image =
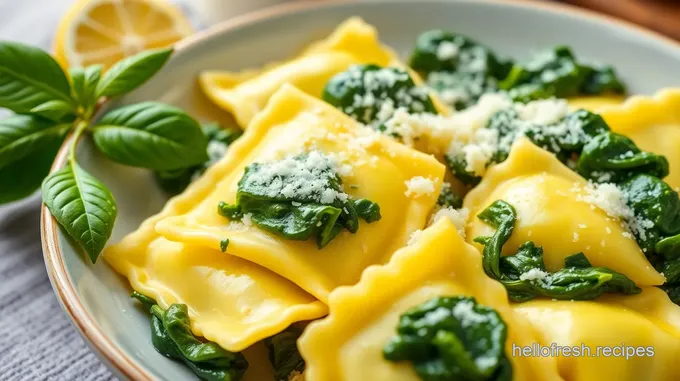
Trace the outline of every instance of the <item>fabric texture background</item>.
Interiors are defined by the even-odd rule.
[[[51,287],[46,272],[41,249],[39,223],[40,215],[40,198],[38,194],[27,199],[10,205],[0,206],[0,381],[39,381],[43,380],[68,381],[108,381],[116,379],[87,347],[59,304]],[[35,45],[49,51],[60,18],[75,0],[0,0],[0,40],[13,40]],[[184,10],[190,11],[190,20],[196,17],[195,9],[233,0],[171,0],[179,3]],[[276,3],[283,0],[259,0],[251,3],[245,0],[237,0],[232,4],[238,7],[226,11],[244,12],[250,9]],[[0,110],[0,119],[8,115]],[[5,182],[12,179],[0,179]]]
[[[39,223],[40,215],[40,199],[37,194],[28,199],[0,208],[0,381],[50,380],[79,381],[107,381],[116,379],[87,347],[59,304],[51,287],[46,272],[41,249]],[[49,49],[59,20],[73,0],[0,0],[0,39],[19,41]]]

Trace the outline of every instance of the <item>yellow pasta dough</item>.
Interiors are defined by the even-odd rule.
[[[613,130],[630,138],[643,150],[664,155],[668,159],[670,166],[670,175],[663,180],[677,190],[680,186],[680,89],[669,89],[661,91],[653,97],[641,96],[634,96],[620,106],[605,107],[601,111],[601,115]]]
[[[580,109],[584,109],[594,113],[598,113],[602,110],[608,107],[620,105],[626,100],[625,96],[617,95],[601,95],[597,96],[583,96],[566,99],[570,107],[575,110]]]
[[[513,305],[512,309],[530,321],[536,329],[542,332],[541,344],[545,346],[565,346],[574,347],[589,355],[575,356],[573,351],[565,356],[552,352],[559,365],[560,374],[568,381],[591,381],[612,380],[627,381],[650,380],[672,380],[677,378],[680,367],[677,359],[680,355],[680,310],[671,302],[663,291],[657,288],[647,288],[639,295],[605,295],[594,301],[564,301],[536,300]]]
[[[161,307],[165,308],[174,303],[187,304],[191,320],[191,326],[193,333],[215,342],[227,350],[238,352],[265,338],[280,332],[294,322],[314,319],[326,315],[327,307],[291,282],[257,265],[212,249],[171,242],[157,234],[154,229],[156,221],[177,212],[171,203],[160,214],[145,221],[138,230],[125,237],[121,242],[110,247],[104,252],[104,257],[115,270],[127,277],[135,290],[156,300]]]
[[[156,224],[157,231],[170,240],[217,249],[224,238],[230,239],[228,253],[258,264],[271,270],[292,281],[322,301],[327,301],[329,293],[338,286],[357,283],[363,269],[370,265],[387,262],[394,251],[406,244],[411,234],[425,226],[426,220],[438,197],[445,169],[436,159],[400,144],[392,139],[360,125],[346,115],[327,104],[289,85],[285,85],[273,96],[266,109],[255,118],[243,137],[230,148],[225,157],[183,194],[170,202],[184,209],[182,215],[165,218]],[[362,221],[356,235],[344,231],[322,249],[318,249],[315,242],[288,240],[258,228],[231,221],[217,213],[217,206],[220,201],[234,204],[237,187],[246,166],[254,162],[266,162],[314,150],[336,158],[338,165],[344,169],[342,176],[345,192],[354,199],[366,198],[379,204],[382,217],[380,221],[368,224]],[[413,182],[423,185],[418,189],[408,186]]]
[[[460,237],[453,224],[447,219],[442,219],[424,231],[416,242],[398,251],[387,265],[371,267],[365,271],[359,283],[354,286],[337,289],[330,296],[330,313],[327,318],[310,324],[299,341],[299,347],[307,365],[305,374],[308,381],[370,381],[379,380],[402,381],[416,381],[420,379],[409,362],[390,362],[383,359],[382,349],[395,332],[400,315],[410,308],[437,296],[473,296],[479,303],[493,308],[499,312],[508,327],[506,353],[512,365],[514,380],[559,380],[554,358],[510,358],[511,343],[527,345],[538,340],[537,334],[530,326],[511,310],[503,286],[487,277],[482,271],[480,254]]]
[[[511,204],[517,211],[517,220],[513,234],[503,249],[503,254],[514,254],[523,242],[532,241],[543,248],[546,268],[550,271],[556,271],[564,266],[564,258],[582,251],[594,266],[606,267],[626,275],[639,286],[661,285],[665,279],[649,263],[632,235],[626,233],[619,220],[608,216],[604,211],[587,201],[587,181],[561,163],[554,155],[534,145],[524,137],[514,144],[506,161],[490,168],[479,185],[466,196],[464,204],[470,211],[470,218],[466,230],[468,242],[479,236],[491,236],[495,230],[475,216],[495,201],[501,199]]]
[[[245,128],[257,113],[262,110],[271,96],[285,83],[291,84],[311,95],[320,97],[327,81],[334,75],[343,71],[353,64],[374,64],[385,66],[397,63],[396,56],[390,49],[381,45],[376,29],[357,17],[353,17],[338,26],[330,36],[323,40],[313,44],[298,57],[288,61],[267,65],[261,70],[251,70],[239,73],[211,71],[202,73],[198,79],[203,90],[211,100],[233,114],[240,126]]]

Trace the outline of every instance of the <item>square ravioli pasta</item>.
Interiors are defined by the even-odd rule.
[[[451,221],[443,218],[427,229],[410,245],[398,251],[387,265],[368,268],[357,285],[337,289],[330,296],[328,316],[309,325],[297,344],[307,365],[305,375],[308,380],[341,381],[372,381],[377,380],[414,381],[428,379],[560,380],[554,358],[542,357],[526,358],[510,357],[512,345],[529,345],[539,340],[537,332],[511,309],[503,286],[487,277],[482,270],[480,254],[462,239]],[[436,342],[452,333],[457,336],[457,345],[445,346],[460,349],[453,360],[436,348]],[[460,297],[474,298],[475,307],[470,307],[471,299],[460,302],[452,308],[436,305],[423,313],[418,310],[442,298],[456,299]],[[412,361],[388,361],[386,358],[410,352]],[[494,319],[501,319],[504,329],[500,331],[484,327]],[[471,375],[472,370],[464,364],[493,373],[484,375]],[[411,336],[401,336],[395,341],[396,332],[418,334]],[[419,342],[419,338],[433,336],[432,342]],[[468,355],[475,365],[465,362]]]
[[[677,380],[677,360],[680,355],[680,310],[661,289],[650,286],[637,295],[605,295],[593,301],[569,301],[535,300],[511,305],[513,310],[528,320],[541,334],[540,344],[545,348],[552,348],[552,353],[545,349],[543,353],[551,353],[557,360],[560,373],[564,379],[582,381],[616,380],[623,381],[652,380]],[[562,354],[557,353],[557,348],[564,349]]]
[[[531,241],[542,248],[546,269],[551,272],[564,268],[566,257],[581,252],[593,266],[608,268],[625,275],[641,287],[662,285],[665,279],[649,262],[633,237],[619,218],[612,216],[614,207],[622,204],[620,193],[604,192],[564,165],[553,154],[538,147],[525,138],[515,142],[506,161],[490,168],[480,183],[466,195],[464,205],[471,213],[466,228],[466,238],[470,244],[482,249],[483,245],[473,240],[481,236],[492,236],[495,230],[480,219],[479,214],[497,200],[502,200],[510,204],[517,212],[517,221],[511,236],[503,248],[503,255],[515,254],[523,243]]]
[[[641,149],[665,156],[670,164],[670,174],[663,180],[677,191],[680,189],[680,141],[680,89],[670,88],[659,91],[653,97],[638,95],[630,98],[620,105],[601,108],[601,115],[613,131],[623,134],[633,140]]]
[[[241,72],[206,71],[199,76],[199,84],[207,96],[219,106],[232,113],[240,126],[245,128],[257,113],[263,109],[271,96],[285,83],[291,84],[311,95],[320,98],[327,81],[333,76],[356,64],[375,64],[381,66],[387,66],[398,63],[396,56],[391,50],[380,43],[376,29],[356,16],[338,26],[330,36],[309,46],[297,57],[287,61],[270,64],[259,70],[248,70]]]
[[[172,200],[171,204],[180,206],[186,212],[158,221],[155,230],[170,240],[217,249],[223,240],[229,239],[227,253],[258,264],[290,280],[323,302],[327,301],[329,293],[338,286],[354,284],[359,280],[362,271],[370,265],[386,263],[397,249],[405,245],[413,232],[423,228],[440,192],[445,169],[435,158],[407,147],[358,123],[333,107],[286,84],[274,95],[266,108],[253,121],[243,137],[230,148],[225,157],[181,195]],[[245,170],[259,163],[273,162],[314,151],[334,159],[337,164],[345,199],[368,199],[379,206],[380,220],[372,223],[359,222],[355,234],[343,229],[321,250],[313,240],[292,240],[256,226],[246,214],[239,223],[217,213],[220,201],[233,205],[237,200],[237,192]],[[301,204],[293,202],[292,210]]]
[[[153,298],[163,310],[175,303],[187,305],[193,333],[216,343],[228,351],[239,352],[261,340],[279,333],[293,323],[319,318],[327,313],[327,306],[289,281],[260,266],[215,250],[169,241],[155,232],[154,225],[159,220],[177,213],[181,210],[171,203],[159,214],[148,219],[135,231],[105,250],[104,258],[115,270],[126,277],[137,292]]]

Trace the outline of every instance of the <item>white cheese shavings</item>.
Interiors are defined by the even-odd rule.
[[[611,183],[595,184],[589,183],[583,188],[585,195],[578,195],[576,199],[584,201],[601,209],[610,217],[626,220],[633,217],[633,212],[626,204],[626,199],[624,194],[616,185]]]
[[[588,203],[602,210],[610,217],[619,219],[623,228],[628,231],[622,233],[625,238],[633,238],[632,233],[644,240],[647,236],[647,230],[654,227],[654,223],[648,219],[638,215],[635,215],[633,210],[627,206],[627,200],[628,196],[623,192],[616,185],[611,183],[597,184],[590,183],[582,190],[586,191],[584,196],[578,195],[577,199]],[[570,190],[578,192],[581,192],[581,187],[575,186]],[[611,228],[606,228],[607,233],[611,233]],[[604,240],[601,244],[604,246]]]
[[[419,230],[421,229],[414,231],[410,236],[409,240],[407,243],[408,246],[410,246],[414,244],[419,241],[422,236],[423,232],[423,230]]]
[[[546,282],[546,278],[550,275],[546,272],[537,268],[532,268],[534,269],[529,270],[526,272],[521,274],[520,276],[520,280],[525,281],[531,281]]]
[[[253,226],[252,225],[252,215],[251,213],[247,213],[243,215],[241,222],[247,227]]]
[[[517,103],[513,106],[517,112],[520,119],[531,123],[544,125],[556,123],[565,117],[568,113],[569,109],[567,101],[563,99],[548,99],[532,101],[526,104]]]
[[[407,188],[405,194],[408,198],[412,196],[417,197],[433,193],[435,191],[435,187],[434,182],[430,179],[420,176],[416,176],[404,182]]]
[[[333,204],[336,200],[343,201],[348,200],[348,195],[332,188],[328,178],[328,172],[338,172],[337,166],[333,160],[317,151],[310,151],[304,160],[295,159],[292,155],[281,160],[261,165],[258,171],[247,177],[246,187],[260,187],[268,197],[284,196],[290,198],[309,198],[324,204]],[[345,167],[342,172],[349,172],[352,167]]]
[[[463,208],[457,210],[451,207],[446,207],[439,210],[432,216],[431,221],[431,225],[443,218],[448,218],[454,225],[460,236],[465,240],[465,226],[469,218],[469,209]]]
[[[454,317],[459,320],[463,329],[475,325],[488,322],[488,317],[478,313],[473,310],[474,306],[472,301],[463,300],[457,303],[451,311]],[[439,309],[445,309],[442,307],[432,312],[436,314]]]
[[[458,50],[458,46],[452,42],[446,41],[442,41],[438,46],[436,54],[438,59],[443,61],[452,59],[457,56]]]

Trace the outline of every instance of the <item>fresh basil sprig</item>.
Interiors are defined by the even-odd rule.
[[[66,74],[51,56],[40,49],[18,43],[0,41],[0,106],[17,113],[0,123],[0,175],[4,180],[0,186],[0,204],[17,200],[29,195],[42,185],[43,201],[60,225],[82,248],[94,264],[110,236],[117,213],[115,200],[107,187],[78,164],[75,149],[80,136],[92,133],[97,148],[114,161],[133,166],[161,170],[176,170],[200,164],[208,160],[206,152],[208,142],[196,121],[180,109],[159,103],[149,102],[120,107],[94,120],[98,105],[111,98],[124,95],[142,85],[162,67],[173,52],[172,48],[150,50],[122,60],[106,71],[99,65],[82,68],[73,68]],[[67,134],[71,135],[67,166],[47,176],[54,157]]]

